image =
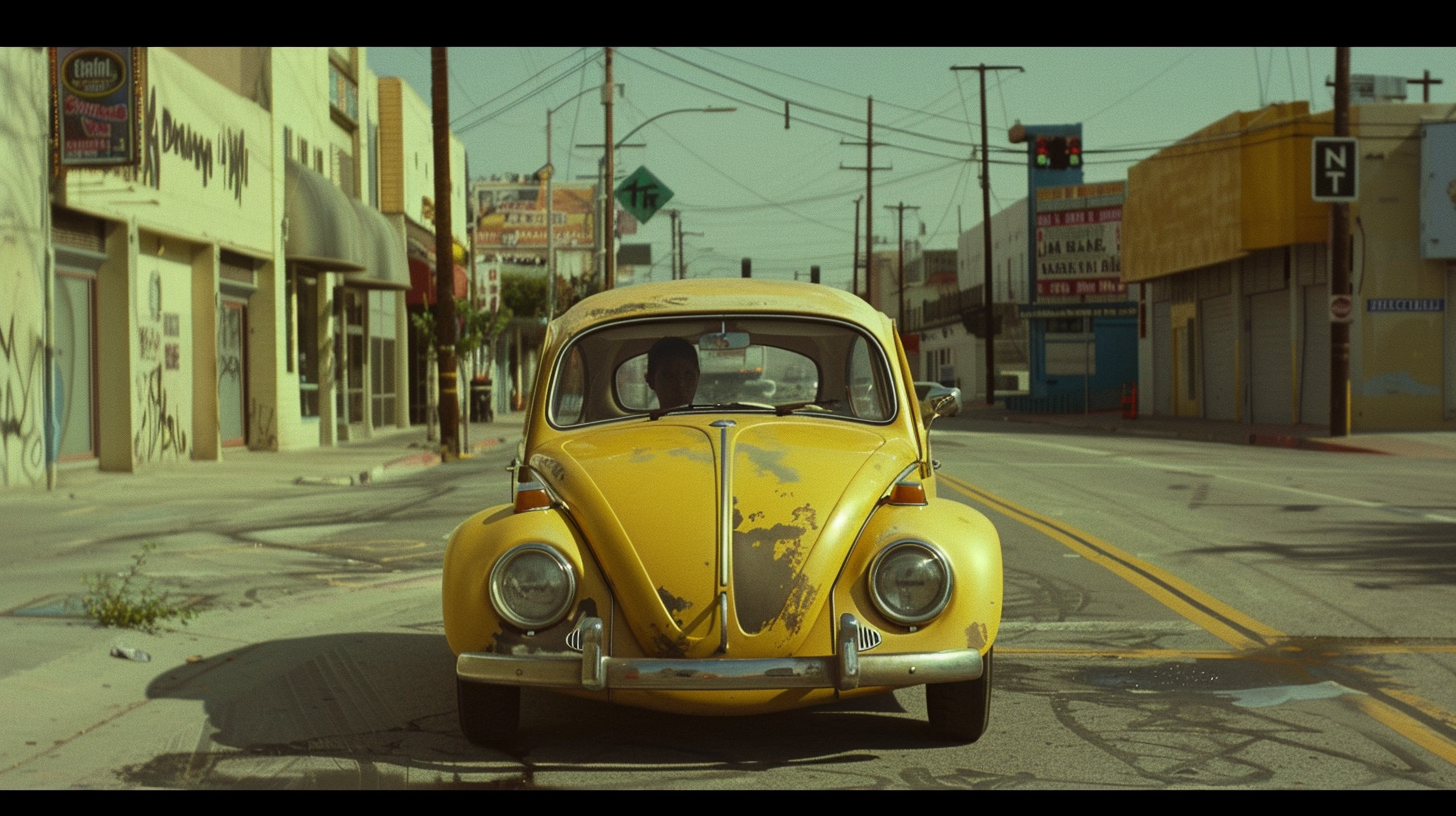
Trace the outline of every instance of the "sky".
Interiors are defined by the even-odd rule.
[[[991,214],[1028,195],[1024,145],[1011,145],[1006,134],[1011,125],[1082,124],[1086,183],[1125,180],[1129,166],[1221,117],[1276,102],[1307,101],[1313,113],[1332,108],[1335,47],[1327,47],[1023,48],[613,47],[612,72],[620,91],[613,105],[614,142],[633,134],[617,155],[618,179],[643,166],[675,193],[667,208],[680,210],[689,277],[738,277],[741,258],[751,257],[754,277],[808,280],[810,266],[819,265],[824,283],[849,288],[856,231],[856,200],[866,195],[867,115],[874,114],[873,230],[891,250],[900,231],[929,249],[955,248],[957,234],[982,222],[980,72],[957,67],[983,65],[1004,68],[984,72]],[[605,139],[603,47],[450,47],[448,53],[451,127],[466,147],[470,178],[533,173],[547,163],[547,111],[552,112],[552,160],[558,181],[593,178]],[[1430,71],[1430,102],[1456,106],[1456,48],[1351,48],[1351,72],[1419,79]],[[365,58],[376,75],[403,77],[428,106],[433,95],[430,47],[368,47]],[[624,241],[652,243],[652,280],[670,278],[670,218],[661,212]],[[736,106],[734,113],[685,112],[652,118],[671,110]],[[1407,84],[1409,101],[1422,101],[1422,85]]]

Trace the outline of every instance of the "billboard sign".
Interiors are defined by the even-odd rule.
[[[1116,299],[1126,298],[1126,288],[1120,279],[1120,232],[1124,189],[1121,182],[1045,188],[1036,191],[1036,211],[1034,219],[1035,274],[1037,299],[1068,297],[1079,299],[1088,296],[1111,296]]]
[[[482,183],[475,186],[472,193],[475,198],[477,221],[476,246],[481,251],[519,250],[523,249],[544,251],[548,245],[547,225],[546,186],[545,181],[537,183]],[[592,185],[553,184],[551,216],[554,223],[554,245],[558,248],[590,248],[594,246],[593,217],[594,205]]]

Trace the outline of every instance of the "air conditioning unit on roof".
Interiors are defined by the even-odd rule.
[[[1350,76],[1350,103],[1355,105],[1394,102],[1404,102],[1407,98],[1407,80],[1400,77],[1359,74]]]

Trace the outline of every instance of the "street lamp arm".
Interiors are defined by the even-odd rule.
[[[735,107],[707,107],[705,108],[689,108],[669,110],[653,116],[636,126],[614,145],[614,149],[619,149],[634,135],[644,127],[654,121],[668,115],[687,112],[708,113],[733,112],[738,109]]]

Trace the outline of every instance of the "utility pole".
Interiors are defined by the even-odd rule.
[[[1008,70],[1025,71],[1021,66],[988,66],[983,63],[975,66],[952,66],[951,70],[976,70],[980,75],[981,158],[982,168],[981,176],[983,211],[983,240],[984,268],[983,291],[985,347],[986,390],[985,399],[988,406],[994,405],[995,368],[994,357],[995,326],[993,312],[992,249],[988,155],[988,134],[985,77],[987,71],[998,70]]]
[[[872,173],[876,170],[891,170],[891,167],[874,167],[872,157],[875,143],[873,139],[873,97],[867,97],[867,135],[864,144],[866,148],[866,164],[863,168],[840,166],[841,170],[864,170],[866,174],[865,217],[866,222],[865,251],[866,288],[864,299],[874,305],[871,263],[873,238],[872,219]],[[841,141],[842,145],[855,145],[859,143]],[[858,213],[855,221],[858,226]]]
[[[904,253],[903,220],[904,211],[908,209],[913,210],[918,210],[919,206],[905,206],[902,201],[896,206],[886,205],[885,208],[891,210],[898,210],[898,239],[899,243],[898,258],[898,306],[897,331],[904,334],[904,288],[905,284],[904,273]]]
[[[1423,103],[1430,103],[1430,86],[1433,84],[1442,84],[1444,80],[1432,78],[1429,69],[1423,70],[1423,78],[1419,79],[1407,79],[1406,81],[1413,84],[1419,84],[1423,86]]]
[[[605,258],[604,290],[614,289],[616,272],[615,245],[615,205],[612,194],[615,172],[613,117],[613,99],[614,85],[612,67],[612,49],[608,46],[605,50],[605,81],[602,91],[602,102],[605,108],[605,166],[603,182],[605,186],[604,223],[604,231],[603,235]]]
[[[860,205],[863,201],[863,195],[855,199],[856,212],[854,222],[854,237],[852,257],[852,295],[859,296],[859,251]]]
[[[1330,435],[1334,437],[1348,436],[1350,430],[1349,379],[1350,345],[1349,323],[1331,320]],[[1352,295],[1351,288],[1349,230],[1349,204],[1342,202],[1331,203],[1331,295]],[[1337,46],[1335,65],[1334,130],[1335,137],[1349,136],[1350,102],[1350,48]]]
[[[680,274],[682,253],[681,248],[681,238],[679,217],[680,213],[677,209],[667,211],[671,219],[670,230],[671,247],[670,252],[670,279],[675,280],[679,278]]]
[[[456,328],[453,245],[452,234],[447,52],[447,47],[432,47],[432,94],[435,186],[436,298],[434,313],[439,390],[439,409],[441,428],[441,456],[445,461],[459,456],[459,411],[457,362],[455,358]]]

